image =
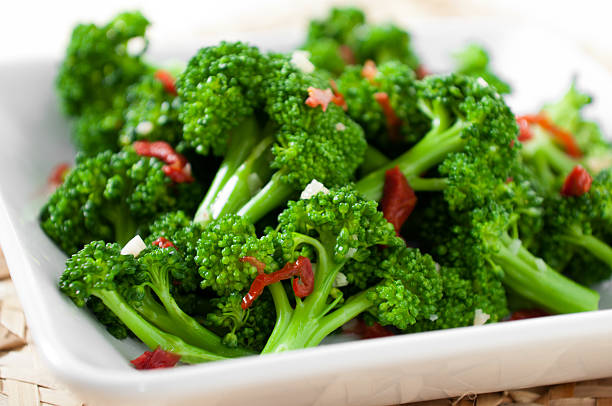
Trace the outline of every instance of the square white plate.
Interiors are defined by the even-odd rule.
[[[35,341],[50,370],[92,404],[178,404],[259,405],[282,404],[303,405],[382,405],[452,396],[467,392],[480,392],[594,378],[612,375],[612,310],[560,316],[339,344],[283,354],[145,372],[133,370],[127,361],[142,353],[143,347],[133,341],[116,341],[83,310],[77,308],[55,287],[66,258],[41,231],[35,218],[45,199],[45,181],[51,169],[61,161],[72,161],[73,151],[68,141],[68,125],[57,109],[53,86],[57,60],[33,60],[0,67],[0,240]],[[589,113],[599,118],[605,131],[612,131],[612,117],[603,113],[612,111],[612,79],[608,73],[573,46],[571,41],[540,30],[501,22],[440,20],[411,26],[417,48],[427,67],[437,72],[449,67],[449,54],[470,40],[477,40],[490,48],[496,72],[511,81],[515,93],[508,100],[517,112],[535,111],[543,102],[560,96],[568,87],[572,77],[577,74],[579,87],[597,97]],[[303,33],[292,31],[238,37],[268,48],[286,50],[299,43]],[[156,56],[187,57],[202,45],[187,38],[152,46]],[[612,307],[610,287],[606,283],[600,287],[603,308]],[[238,39],[233,34],[224,39]]]

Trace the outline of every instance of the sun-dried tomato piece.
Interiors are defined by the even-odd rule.
[[[561,191],[561,195],[567,197],[571,196],[576,197],[581,196],[589,191],[593,180],[591,176],[586,169],[585,169],[580,165],[576,165],[570,173],[566,178],[562,187]]]
[[[374,81],[374,79],[378,72],[375,62],[371,60],[367,60],[364,64],[361,73],[362,76],[372,82]]]
[[[525,319],[549,316],[550,314],[543,310],[539,309],[522,309],[524,310],[519,310],[512,313],[508,319],[508,321],[522,320]]]
[[[391,105],[389,97],[386,92],[378,92],[373,95],[375,99],[381,107],[385,116],[389,137],[392,142],[398,141],[400,132],[401,121],[397,115]]]
[[[171,247],[176,249],[176,247],[171,241],[166,238],[162,236],[161,236],[151,243],[152,245],[157,246],[162,249]]]
[[[415,193],[406,179],[397,166],[386,171],[382,198],[381,203],[383,215],[394,227],[398,236],[402,226],[414,209],[417,203],[417,198]]]
[[[355,55],[352,49],[347,45],[344,44],[339,46],[339,53],[341,58],[345,63],[349,65],[353,65],[356,64],[356,60]]]
[[[371,325],[367,324],[364,320],[358,319],[342,328],[344,333],[353,334],[357,335],[361,339],[369,339],[392,336],[395,335],[392,331],[376,322]]]
[[[177,94],[174,77],[167,71],[159,69],[155,72],[154,76],[157,80],[161,82],[165,90],[169,93],[176,96]]]
[[[56,188],[61,185],[64,181],[66,176],[70,170],[70,164],[64,162],[57,165],[53,168],[48,178],[47,182],[50,187]]]
[[[154,352],[146,351],[135,359],[130,361],[134,366],[135,368],[140,370],[151,369],[168,368],[173,367],[177,364],[181,357],[161,349],[161,347],[157,347]]]
[[[536,124],[540,126],[554,137],[563,147],[567,154],[575,158],[581,157],[582,153],[576,141],[571,133],[555,125],[550,118],[543,113],[540,113],[535,115],[525,115],[517,117],[517,121],[521,126],[520,120],[525,122],[528,124]]]
[[[191,167],[187,160],[183,155],[176,152],[171,145],[164,141],[156,141],[152,142],[148,141],[135,141],[132,146],[138,155],[158,158],[167,164],[162,169],[165,174],[176,183],[188,183],[194,181],[191,171]]]

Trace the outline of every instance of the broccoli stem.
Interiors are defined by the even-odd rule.
[[[215,353],[225,357],[237,357],[249,355],[253,355],[252,352],[239,348],[230,348],[222,344],[221,338],[204,327],[180,308],[170,293],[169,284],[165,284],[161,286],[152,287],[161,301],[171,319],[176,323],[179,330],[185,333],[179,336],[185,340],[185,341],[198,347]]]
[[[573,227],[569,229],[568,234],[561,236],[563,240],[571,244],[584,249],[591,253],[594,256],[612,268],[612,249],[609,245],[592,235],[585,234],[577,227]]]
[[[501,238],[498,251],[492,255],[494,262],[504,270],[503,282],[514,291],[529,300],[554,313],[568,313],[597,310],[599,299],[598,293],[574,282],[553,269],[542,260],[536,257],[523,247],[519,247],[518,251],[515,255],[509,248],[513,241],[507,233]]]
[[[216,219],[223,215],[235,213],[239,209],[252,197],[251,175],[259,176],[257,170],[259,165],[257,165],[259,158],[266,155],[274,141],[274,136],[268,136],[257,144],[247,158],[228,179],[223,187],[218,193],[214,201],[209,207],[209,214],[212,219]]]
[[[449,129],[441,130],[439,126],[434,126],[416,145],[399,157],[366,176],[356,183],[356,190],[369,200],[381,200],[385,175],[386,171],[397,166],[407,179],[412,179],[411,186],[416,190],[420,190],[414,186],[420,185],[417,179],[420,175],[444,160],[448,154],[461,150],[465,143],[461,135],[462,130],[467,124],[458,119]],[[445,187],[440,180],[435,181],[436,187]],[[426,190],[433,185],[425,184]]]
[[[151,349],[154,350],[159,347],[163,350],[180,356],[182,362],[191,363],[197,363],[220,360],[226,359],[226,358],[190,345],[174,335],[162,332],[144,319],[115,291],[105,290],[96,290],[91,293],[100,298],[103,302],[134,334]]]
[[[243,162],[249,155],[259,140],[259,129],[255,117],[250,117],[242,122],[238,127],[231,131],[228,141],[226,153],[223,161],[218,169],[216,174],[211,184],[194,217],[194,222],[201,223],[205,223],[211,218],[210,211],[210,207],[213,203],[219,192]]]
[[[309,339],[306,345],[310,347],[319,345],[322,340],[334,331],[371,307],[372,307],[373,303],[367,299],[367,291],[363,291],[351,297],[338,309],[323,317],[318,324],[318,328]]]
[[[138,229],[138,224],[132,217],[128,207],[121,203],[118,207],[110,207],[104,211],[104,215],[111,223],[113,227],[115,236],[115,241],[122,246],[123,246],[134,237]]]
[[[237,214],[242,217],[246,217],[254,223],[258,221],[268,213],[281,205],[291,198],[295,191],[293,187],[281,179],[286,172],[282,169],[274,173],[271,178],[262,189],[237,211]]]
[[[293,233],[294,247],[303,244],[308,244],[314,247],[317,252],[317,262],[313,292],[303,300],[296,298],[296,305],[292,312],[277,308],[277,314],[283,311],[287,314],[288,322],[276,325],[266,345],[261,354],[281,352],[308,347],[312,336],[319,333],[320,323],[330,308],[328,298],[337,274],[345,262],[338,263],[334,261],[323,245],[317,239],[298,233]]]
[[[372,172],[389,163],[390,159],[385,155],[377,149],[368,144],[364,155],[363,162],[360,167],[360,173],[364,176]]]

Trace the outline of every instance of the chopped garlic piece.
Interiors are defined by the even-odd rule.
[[[514,255],[518,254],[518,252],[522,244],[520,239],[515,239],[509,244],[508,248],[510,252]]]
[[[476,309],[475,311],[473,325],[476,326],[484,325],[490,318],[489,314],[483,312],[482,309]]]
[[[487,81],[483,78],[482,77],[478,77],[477,79],[477,83],[484,87],[488,87],[489,85]]]
[[[122,249],[120,253],[122,255],[132,255],[136,258],[140,253],[140,252],[146,248],[146,245],[140,236],[136,235],[129,241],[125,245]]]
[[[127,52],[129,55],[134,56],[142,54],[145,51],[147,44],[146,40],[142,37],[134,37],[130,39],[129,39],[126,46]]]
[[[313,179],[305,188],[300,195],[300,199],[309,199],[313,196],[320,192],[326,194],[330,193],[328,189],[320,182],[315,179]]]
[[[348,285],[349,284],[346,275],[341,272],[338,272],[332,286],[335,288],[343,287]]]
[[[440,317],[436,314],[432,314],[429,316],[429,320],[433,322],[437,320]]]
[[[135,132],[140,135],[146,135],[150,134],[153,130],[154,128],[153,124],[149,121],[144,121],[139,123],[136,127]]]
[[[343,131],[347,128],[346,127],[343,123],[339,122],[338,122],[335,127],[336,130],[339,131]]]
[[[536,258],[534,262],[535,262],[536,267],[540,272],[544,272],[547,270],[547,266],[545,262],[545,261],[540,258]]]
[[[315,66],[311,63],[309,59],[310,53],[306,51],[302,50],[297,50],[293,52],[291,59],[291,63],[297,67],[300,70],[305,73],[311,73],[315,71]]]

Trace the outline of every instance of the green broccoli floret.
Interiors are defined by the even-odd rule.
[[[456,63],[456,71],[457,73],[478,78],[479,77],[485,80],[488,84],[492,86],[501,94],[506,94],[511,92],[511,88],[508,83],[502,80],[491,71],[489,65],[489,56],[487,51],[481,46],[477,44],[470,44],[453,55]]]
[[[182,136],[182,125],[178,119],[179,105],[179,100],[176,94],[169,92],[161,81],[152,75],[145,75],[140,81],[129,87],[124,97],[127,104],[123,113],[124,123],[119,135],[119,145],[129,145],[138,140],[157,141],[165,141],[177,148]]]
[[[528,186],[511,182],[504,188],[500,186],[480,207],[466,211],[453,211],[446,203],[436,204],[438,209],[429,214],[430,219],[435,215],[436,219],[430,226],[428,234],[432,253],[444,266],[469,270],[473,280],[484,281],[484,287],[497,280],[522,297],[553,313],[565,313],[596,310],[598,306],[599,295],[595,292],[571,281],[525,247],[518,233],[517,222],[522,213],[528,211],[531,200],[524,201],[525,194],[516,190]],[[442,234],[435,232],[434,227],[445,227],[446,232]],[[445,204],[447,210],[439,210]]]
[[[368,142],[388,155],[394,157],[404,151],[405,147],[418,141],[427,131],[431,125],[428,117],[419,110],[417,103],[417,95],[418,91],[415,74],[411,68],[406,65],[396,61],[390,61],[376,67],[376,75],[372,78],[365,78],[362,74],[362,66],[355,66],[347,68],[337,81],[339,90],[344,96],[348,107],[347,111],[350,117],[363,127]],[[388,96],[389,103],[399,122],[395,124],[389,122],[389,117],[377,98],[382,92]]]
[[[270,288],[276,309],[277,321],[273,331],[262,353],[271,353],[316,346],[327,336],[360,313],[371,312],[380,322],[404,329],[422,317],[428,317],[434,311],[436,299],[440,296],[440,286],[436,277],[435,265],[430,257],[420,255],[417,251],[405,248],[402,240],[396,237],[393,228],[377,209],[377,202],[364,200],[349,187],[342,187],[327,194],[319,193],[309,199],[289,203],[287,208],[280,214],[278,231],[272,231],[265,237],[275,241],[284,261],[292,262],[298,254],[311,253],[314,271],[314,287],[312,292],[302,300],[296,296],[293,307],[281,283],[271,284]],[[365,261],[373,255],[371,265],[361,267],[372,283],[360,292],[345,298],[334,286],[338,275],[346,270],[348,275],[358,273],[360,268],[355,263]],[[387,250],[380,251],[379,245],[387,245]]]
[[[200,49],[176,84],[182,101],[180,118],[183,123],[184,141],[203,155],[209,152],[225,157],[196,215],[195,221],[204,223],[225,214],[238,213],[256,221],[283,203],[314,178],[330,185],[346,184],[361,162],[366,145],[361,128],[343,113],[340,107],[330,103],[326,111],[305,105],[309,87],[328,88],[319,78],[302,72],[290,62],[290,57],[275,54],[263,55],[256,48],[240,43],[223,43],[218,46]]]
[[[225,333],[223,341],[227,346],[232,347],[237,346],[259,352],[263,349],[274,327],[275,321],[274,315],[275,309],[271,294],[267,291],[250,307],[246,311],[241,308],[242,299],[242,295],[235,292],[223,297],[215,299],[211,301],[216,306],[217,310],[207,314],[207,325],[219,328]]]
[[[82,306],[93,297],[100,299],[107,308],[137,337],[152,349],[160,348],[180,356],[183,362],[192,363],[206,362],[225,358],[217,353],[205,350],[188,344],[180,338],[156,327],[144,318],[130,303],[136,295],[133,291],[138,285],[148,282],[143,277],[142,267],[132,255],[120,255],[121,248],[117,243],[107,244],[102,241],[94,241],[87,245],[80,251],[67,260],[66,268],[60,279],[60,289],[74,301],[77,306]],[[126,298],[126,293],[130,299]]]
[[[131,148],[114,154],[110,150],[91,158],[79,157],[75,168],[68,174],[63,184],[55,190],[41,211],[40,218],[42,228],[60,247],[63,251],[69,254],[75,253],[85,244],[91,241],[101,239],[108,241],[116,241],[122,246],[159,214],[174,209],[180,209],[193,204],[191,196],[200,192],[197,183],[185,183],[175,184],[164,174],[162,162],[157,159],[139,156]]]
[[[548,262],[555,265],[562,270],[576,253],[581,253],[581,262],[588,261],[588,257],[592,256],[601,262],[596,266],[596,261],[590,261],[593,265],[579,270],[574,266],[570,275],[577,281],[589,285],[608,278],[612,272],[612,249],[605,238],[609,235],[612,228],[612,175],[609,169],[601,172],[594,178],[590,190],[581,196],[570,196],[552,195],[545,200],[544,228],[542,232],[547,238],[541,238],[536,252]]]
[[[416,70],[419,65],[419,61],[412,48],[410,34],[406,31],[393,24],[384,24],[380,25],[363,25],[355,29],[347,44],[355,53],[356,60],[360,63],[371,60],[379,64],[389,61],[396,61],[405,64],[413,70]]]
[[[330,72],[335,76],[340,75],[347,66],[364,63],[368,59],[380,64],[394,60],[404,64],[414,70],[418,67],[419,61],[412,49],[410,34],[393,24],[370,25],[365,23],[365,15],[361,10],[351,7],[345,8],[333,8],[327,18],[322,20],[311,20],[306,41],[302,48],[310,53],[310,60],[316,67]]]
[[[526,121],[522,124],[529,129],[528,136],[520,137],[522,143],[521,156],[525,164],[534,176],[534,182],[538,183],[543,194],[556,194],[566,177],[576,165],[581,164],[594,174],[612,166],[612,148],[609,143],[602,135],[597,123],[585,119],[582,114],[582,109],[591,102],[591,97],[576,90],[575,82],[562,98],[555,102],[543,106],[542,111],[537,116],[522,116],[517,119]],[[548,126],[552,125],[564,133],[555,135]],[[529,124],[537,124],[530,127]]]
[[[488,190],[502,184],[510,177],[516,164],[517,148],[512,148],[511,143],[516,138],[517,128],[514,116],[498,93],[490,87],[481,84],[473,78],[453,74],[444,76],[429,76],[419,83],[417,106],[431,121],[431,129],[410,149],[386,165],[357,181],[356,189],[367,198],[377,200],[381,198],[386,170],[398,166],[415,191],[443,191],[451,207],[459,209],[481,204]],[[429,178],[420,176],[429,171],[436,171],[443,177]]]
[[[81,24],[75,28],[66,52],[66,56],[59,70],[56,82],[57,88],[65,113],[78,119],[74,134],[74,140],[78,148],[89,156],[108,149],[117,150],[117,136],[120,122],[116,121],[125,107],[125,93],[128,87],[137,81],[147,72],[148,68],[141,58],[146,46],[134,54],[129,53],[128,41],[139,38],[145,41],[144,36],[149,23],[138,11],[119,14],[105,26],[100,27],[93,24]]]

